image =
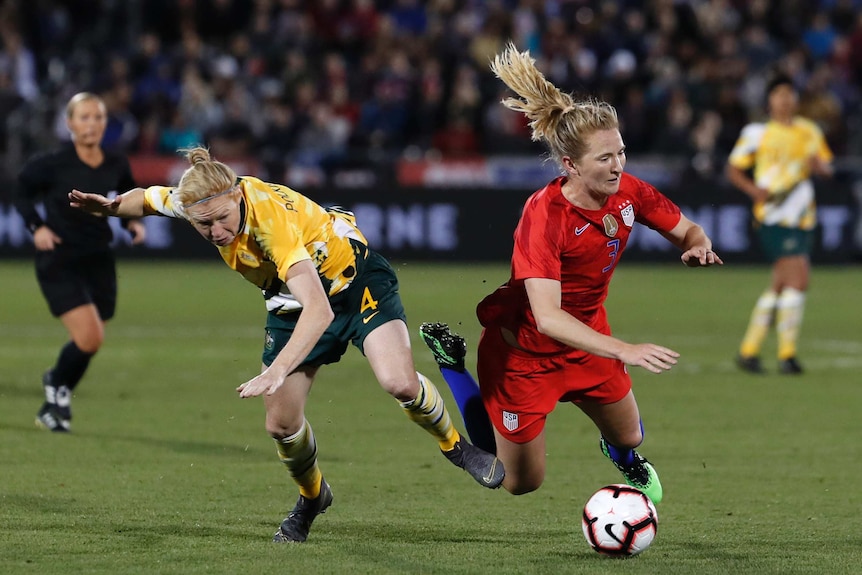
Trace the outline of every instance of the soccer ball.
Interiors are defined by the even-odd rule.
[[[649,498],[642,492],[635,488],[624,484],[613,484],[601,488],[590,497],[584,507],[582,524],[584,536],[591,547],[600,554],[618,557],[626,557],[641,553],[650,546],[656,534],[658,525],[656,508]]]

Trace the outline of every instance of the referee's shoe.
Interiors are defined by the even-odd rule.
[[[71,392],[66,385],[57,386],[53,383],[50,370],[44,373],[42,381],[46,399],[36,416],[35,422],[37,426],[55,432],[70,432],[71,410],[70,404]]]

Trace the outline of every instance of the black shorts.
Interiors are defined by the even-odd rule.
[[[108,320],[114,316],[117,296],[117,283],[114,253],[107,251],[80,253],[59,248],[52,251],[37,251],[35,262],[37,280],[52,313],[56,318],[81,305],[94,304],[102,320]]]

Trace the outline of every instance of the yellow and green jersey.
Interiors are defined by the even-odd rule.
[[[366,250],[355,250],[352,241],[363,245],[368,244],[350,212],[324,208],[303,195],[283,185],[265,182],[254,177],[242,176],[238,184],[243,196],[240,228],[236,238],[229,246],[217,247],[225,263],[263,291],[268,310],[280,313],[301,309],[301,305],[290,293],[285,285],[288,269],[294,264],[303,260],[310,260],[314,263],[325,289],[330,297],[346,289],[357,274],[357,258],[366,257]],[[186,219],[180,206],[173,202],[171,187],[151,186],[145,190],[144,199],[145,208],[169,217]]]
[[[741,170],[753,169],[753,178],[756,185],[769,191],[770,195],[766,201],[754,203],[753,211],[755,219],[760,223],[805,229],[812,229],[816,223],[814,191],[810,178],[811,172],[811,159],[816,157],[825,162],[832,162],[833,155],[819,127],[813,122],[801,117],[795,117],[790,125],[772,121],[748,124],[742,131],[730,155],[729,164]]]

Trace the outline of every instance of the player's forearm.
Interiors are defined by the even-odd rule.
[[[726,176],[732,185],[750,197],[753,201],[759,201],[763,199],[764,191],[759,188],[751,178],[747,177],[745,173],[737,168],[728,165],[726,172]]]
[[[620,358],[625,343],[613,337],[597,332],[562,309],[558,309],[548,313],[544,313],[540,316],[536,315],[537,327],[539,332],[569,346],[598,356],[616,359]]]
[[[313,304],[303,308],[300,312],[295,328],[287,343],[278,354],[270,367],[274,374],[283,378],[293,372],[310,353],[334,318],[334,314],[326,299],[321,306]]]
[[[834,175],[834,165],[830,162],[824,162],[817,159],[812,163],[812,172],[816,175],[820,177],[827,178],[832,178]]]
[[[121,195],[121,200],[117,208],[116,213],[112,214],[119,217],[128,218],[139,218],[149,214],[146,212],[144,198],[145,189],[141,188],[134,188],[126,192]]]
[[[700,225],[694,224],[686,231],[685,235],[680,242],[673,242],[684,252],[695,248],[702,247],[708,250],[712,250],[712,242]]]

